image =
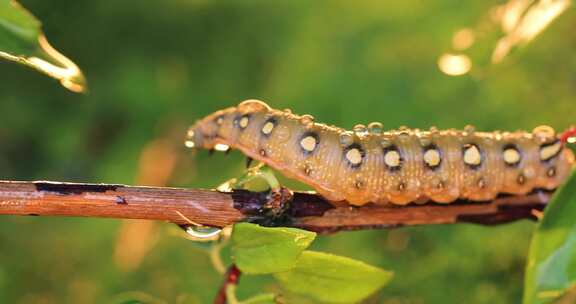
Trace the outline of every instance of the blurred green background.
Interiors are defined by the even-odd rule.
[[[126,1],[54,1],[26,0],[22,3],[41,20],[50,43],[81,66],[88,80],[90,92],[84,96],[68,92],[51,79],[15,64],[0,61],[0,170],[3,179],[98,182],[211,188],[243,172],[243,159],[239,152],[209,157],[205,151],[193,153],[182,147],[187,126],[206,114],[249,98],[261,99],[276,107],[314,115],[320,121],[348,128],[359,122],[381,121],[388,129],[400,126],[458,128],[470,123],[483,130],[529,129],[544,123],[561,130],[574,122],[576,85],[576,14],[571,7],[534,40],[493,65],[489,58],[503,32],[493,19],[503,1],[412,0],[400,1],[210,1],[206,0]],[[170,224],[97,219],[2,216],[0,220],[0,303],[108,303],[137,290],[170,303],[210,303],[222,278],[214,271],[205,252]],[[519,303],[523,281],[523,269],[533,223],[525,221],[494,227],[466,225],[420,227],[343,233],[321,237],[311,249],[346,255],[396,272],[393,282],[366,303]],[[465,53],[473,62],[470,72],[456,78],[440,71],[437,60],[445,53]],[[240,287],[240,298],[265,290],[277,290],[271,279],[244,277]],[[470,28],[475,38],[471,47],[460,51],[453,34],[464,28]],[[291,187],[304,187],[290,181]]]

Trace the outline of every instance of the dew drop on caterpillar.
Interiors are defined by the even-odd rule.
[[[314,118],[309,115],[298,116],[287,110],[275,110],[259,100],[247,100],[237,106],[218,111],[200,120],[188,130],[187,146],[209,149],[225,146],[238,149],[247,156],[264,163],[286,175],[308,184],[329,201],[346,201],[354,205],[363,205],[370,202],[381,204],[391,203],[400,205],[430,201],[441,203],[449,203],[459,199],[478,201],[491,200],[501,193],[518,195],[525,194],[536,188],[555,189],[567,178],[574,164],[574,155],[552,128],[545,126],[537,127],[531,132],[479,132],[469,125],[462,130],[440,130],[433,128],[424,131],[402,127],[397,130],[384,131],[381,123],[372,123],[367,126],[357,125],[350,131],[314,122]]]

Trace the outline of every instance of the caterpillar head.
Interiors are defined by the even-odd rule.
[[[262,101],[254,100],[246,100],[236,107],[232,107],[213,113],[198,121],[189,129],[187,135],[186,146],[190,148],[217,149],[224,146],[222,142],[233,138],[238,129],[242,129],[247,121],[247,115],[257,112],[270,110],[269,106]]]

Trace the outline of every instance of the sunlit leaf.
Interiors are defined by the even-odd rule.
[[[515,47],[525,45],[541,33],[571,5],[571,0],[541,0],[539,1],[510,1],[501,7],[499,19],[501,20],[502,28],[506,35],[498,41],[492,55],[492,62],[496,63],[501,61]]]
[[[167,302],[160,299],[154,297],[146,293],[137,291],[129,292],[120,294],[110,301],[108,302],[115,304],[164,304]]]
[[[286,272],[273,274],[283,285],[288,290],[295,293],[307,295],[321,301],[333,303],[355,303],[367,297],[375,292],[389,282],[392,277],[392,273],[356,260],[344,257],[319,252],[309,251],[303,252],[294,269]]]
[[[546,209],[543,218],[534,235],[531,244],[526,273],[524,296],[524,304],[549,303],[561,296],[576,283],[576,172],[570,178],[564,186],[559,189]]]
[[[239,304],[276,304],[277,302],[275,301],[276,295],[275,295],[271,293],[266,293],[268,294],[260,294],[240,302]]]
[[[292,228],[270,228],[248,223],[239,223],[234,226],[231,239],[232,243],[232,253],[237,266],[244,274],[265,274],[279,272],[289,270],[295,265],[303,250],[305,250],[316,237],[315,233],[303,230]]]
[[[49,44],[41,29],[41,24],[38,20],[15,1],[7,0],[0,0],[0,58],[26,65],[60,81],[61,84],[68,89],[75,92],[82,92],[86,90],[85,79],[82,73],[79,69],[73,62],[57,51]]]

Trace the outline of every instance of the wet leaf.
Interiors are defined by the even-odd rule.
[[[303,230],[292,228],[270,228],[248,223],[239,223],[234,226],[231,239],[232,243],[232,253],[236,264],[241,271],[246,274],[266,274],[284,271],[291,269],[295,265],[303,250],[305,250],[316,237],[315,233]]]
[[[274,275],[283,285],[287,290],[299,294],[307,295],[321,301],[332,303],[355,303],[369,296],[388,283],[393,275],[392,273],[356,260],[348,258],[325,253],[310,251],[303,252],[294,269],[282,273],[278,273]]]
[[[86,90],[85,79],[82,73],[74,63],[54,49],[48,42],[41,29],[41,23],[31,14],[15,1],[7,0],[0,0],[0,58],[19,63],[25,65],[45,74],[60,81],[61,84],[68,89],[75,92],[82,92]]]
[[[530,248],[526,272],[524,296],[524,304],[550,303],[561,296],[576,283],[576,172],[555,194],[550,204],[545,211],[544,216],[533,237]]]

